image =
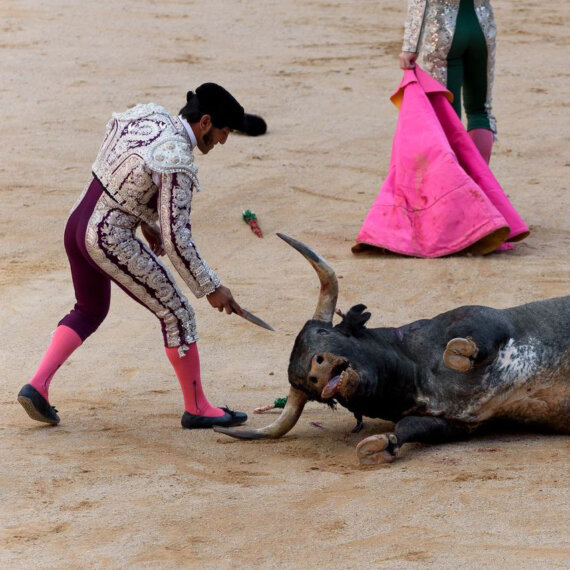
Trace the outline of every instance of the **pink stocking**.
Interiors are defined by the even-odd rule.
[[[51,380],[59,368],[82,343],[82,341],[78,334],[72,329],[64,325],[59,325],[54,332],[50,343],[32,379],[29,383],[49,402],[48,393]]]
[[[469,135],[472,140],[487,164],[489,164],[494,140],[493,132],[487,129],[477,128],[479,129],[473,129],[468,132]]]
[[[165,348],[167,356],[174,369],[180,384],[183,394],[186,411],[194,415],[217,417],[224,415],[224,411],[211,405],[205,395],[201,384],[200,371],[200,364],[197,343],[192,343],[184,356],[180,357],[178,348]]]

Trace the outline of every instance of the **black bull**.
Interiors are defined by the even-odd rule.
[[[563,434],[570,434],[570,296],[540,301],[502,310],[481,306],[462,306],[430,319],[420,320],[398,328],[366,328],[365,324],[370,315],[362,304],[352,307],[340,324],[332,326],[338,293],[338,284],[334,271],[320,255],[294,239],[277,234],[304,255],[319,275],[321,289],[315,315],[305,325],[297,337],[291,354],[288,372],[291,387],[286,405],[279,418],[267,427],[255,430],[240,430],[215,427],[216,431],[242,439],[278,438],[288,432],[296,423],[307,400],[319,401],[333,406],[337,402],[355,414],[359,427],[363,416],[395,422],[394,432],[370,436],[358,444],[357,453],[361,463],[390,462],[397,456],[402,445],[409,442],[440,443],[466,438],[477,429],[498,420]]]

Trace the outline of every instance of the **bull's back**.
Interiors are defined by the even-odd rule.
[[[543,342],[560,348],[560,350],[570,347],[570,296],[561,297],[534,302],[502,310],[512,323],[515,331],[520,338],[535,336],[543,340]]]

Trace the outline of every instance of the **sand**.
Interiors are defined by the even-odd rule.
[[[569,437],[503,433],[443,446],[408,445],[392,466],[360,468],[353,448],[363,437],[389,429],[392,424],[368,419],[361,434],[350,433],[355,421],[349,411],[309,403],[296,428],[278,442],[240,442],[211,432],[181,430],[182,396],[162,348],[158,322],[116,288],[110,314],[99,330],[58,372],[49,395],[63,419],[55,429],[31,421],[16,401],[17,390],[31,377],[59,319],[72,308],[73,294],[61,237],[67,214],[87,180],[110,114],[140,102],[156,101],[176,113],[184,101],[185,92],[208,80],[228,87],[250,111],[266,117],[269,133],[259,138],[232,135],[225,146],[197,159],[203,191],[193,200],[193,232],[201,252],[242,305],[273,324],[274,334],[212,309],[206,301],[190,298],[197,313],[204,384],[212,401],[251,413],[248,425],[259,428],[277,416],[251,414],[253,409],[288,393],[286,366],[295,335],[314,311],[319,287],[315,273],[303,258],[274,235],[280,231],[310,244],[331,262],[340,278],[340,309],[363,301],[372,312],[371,326],[396,326],[464,304],[484,304],[500,308],[570,292],[569,73],[566,67],[568,4],[554,0],[494,1],[499,31],[495,99],[500,135],[490,166],[533,233],[513,251],[489,256],[422,260],[391,256],[355,256],[349,250],[386,174],[397,112],[387,99],[402,77],[397,62],[405,13],[405,1],[242,1],[238,0],[93,2],[6,0],[1,3],[2,143],[0,150],[0,229],[2,240],[0,295],[2,377],[0,567],[9,569],[80,568],[505,568],[570,568]],[[240,219],[243,209],[255,210],[266,237],[258,239]]]

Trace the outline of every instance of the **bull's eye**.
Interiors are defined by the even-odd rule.
[[[321,329],[323,328],[319,329],[318,328],[317,334],[322,335],[328,335],[330,331],[326,329]]]
[[[318,378],[314,376],[310,376],[309,379],[312,382],[316,384],[317,382],[318,384]]]
[[[316,358],[316,362],[319,364],[323,364],[321,363],[325,360],[324,359],[322,355],[318,355]]]

